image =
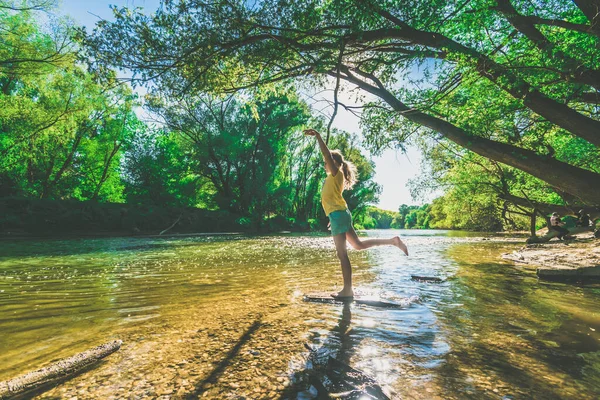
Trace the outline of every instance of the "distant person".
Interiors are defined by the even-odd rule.
[[[576,226],[581,227],[590,227],[590,215],[585,213],[585,210],[581,209],[577,214],[576,212],[577,217]]]
[[[346,240],[350,243],[352,247],[358,250],[363,250],[374,246],[391,245],[400,248],[408,257],[408,248],[398,236],[388,239],[375,239],[363,240],[359,239],[352,225],[352,216],[342,195],[343,189],[351,189],[356,181],[356,169],[353,164],[345,160],[339,151],[329,149],[318,132],[312,128],[304,131],[305,135],[316,137],[325,162],[325,170],[327,174],[321,193],[321,203],[330,221],[331,233],[335,244],[337,255],[341,264],[344,285],[342,291],[331,296],[339,298],[352,298],[354,294],[352,284],[352,273],[350,261],[347,253]]]
[[[550,223],[549,230],[551,230],[555,231],[559,233],[557,236],[559,240],[563,240],[563,237],[569,234],[569,232],[565,227],[564,229],[564,224],[561,219],[558,213],[554,212],[552,215],[550,219]]]

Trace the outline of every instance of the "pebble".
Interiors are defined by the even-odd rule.
[[[171,388],[164,388],[156,392],[160,395],[168,395],[172,393],[173,391],[173,389]]]
[[[179,376],[182,378],[186,378],[189,377],[190,373],[188,371],[184,370],[180,370],[179,372]]]

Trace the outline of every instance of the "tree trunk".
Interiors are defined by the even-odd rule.
[[[500,88],[514,97],[522,100],[527,107],[549,121],[577,136],[582,138],[600,147],[600,122],[580,113],[566,105],[548,97],[531,87],[529,83],[514,74],[507,68],[481,53],[441,34],[415,29],[392,15],[388,11],[379,10],[380,14],[396,24],[400,29],[379,32],[382,38],[394,38],[408,40],[414,43],[465,56],[476,62],[476,70],[481,76],[493,82]],[[595,83],[600,85],[600,81]]]
[[[508,144],[494,141],[481,137],[471,135],[462,129],[444,120],[410,108],[403,103],[391,93],[383,88],[371,85],[358,78],[347,70],[344,79],[379,97],[390,105],[393,109],[402,114],[405,118],[438,132],[448,139],[484,157],[512,166],[543,180],[551,185],[580,199],[585,203],[596,206],[600,204],[600,174],[573,166],[555,159],[541,156],[530,150],[524,149]]]
[[[538,202],[524,198],[505,193],[499,195],[500,198],[518,206],[535,209],[539,215],[546,215],[555,212],[565,215],[566,214],[575,214],[576,211],[583,209],[585,213],[590,214],[592,220],[600,217],[600,206],[587,207],[581,204],[562,205],[543,203]]]
[[[54,163],[55,157],[53,158],[52,167],[49,169],[48,174],[43,184],[42,198],[47,198],[50,193],[50,189],[55,186],[62,177],[65,172],[72,164],[73,158],[84,135],[84,131],[79,131],[71,147],[71,149],[61,166],[53,178],[51,180],[51,174]]]
[[[91,200],[96,200],[99,194],[101,188],[105,182],[108,177],[108,173],[110,166],[112,160],[119,150],[122,144],[118,144],[115,140],[113,148],[105,163],[101,177],[91,198]]]
[[[597,89],[600,89],[600,71],[586,68],[577,60],[573,58],[559,49],[539,31],[530,19],[520,14],[513,6],[510,0],[496,0],[497,8],[513,27],[524,35],[530,40],[542,51],[546,54],[546,57],[552,58],[562,64],[566,67],[565,73],[570,72],[570,81],[592,86]]]
[[[588,19],[590,22],[592,27],[592,31],[600,34],[600,1],[596,0],[572,0]]]
[[[42,191],[40,197],[40,198],[44,199],[48,197],[50,193],[50,189],[53,185],[51,178],[52,168],[53,170],[56,158],[56,155],[53,155],[51,159],[50,158],[49,163],[45,171],[42,183]]]
[[[539,31],[529,18],[518,13],[509,0],[496,0],[497,4],[497,8],[511,24],[515,28],[535,44],[539,49],[545,53],[547,57],[552,57],[564,64],[568,71],[565,72],[571,71],[570,76],[570,81],[592,86],[600,90],[600,71],[587,69],[578,61],[559,49]]]

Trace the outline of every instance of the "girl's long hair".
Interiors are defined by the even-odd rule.
[[[345,160],[342,154],[339,150],[331,150],[330,152],[335,162],[341,165],[341,167],[344,177],[344,190],[350,190],[354,186],[357,181],[357,170],[356,166],[352,163]]]

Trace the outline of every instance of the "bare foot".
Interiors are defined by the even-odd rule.
[[[332,296],[332,297],[337,298],[353,298],[354,296],[353,291],[352,289],[346,290],[348,289],[343,289],[343,290],[337,293],[333,293]]]
[[[405,253],[407,257],[409,255],[407,245],[397,236],[392,239],[393,241],[393,245],[397,247]]]

